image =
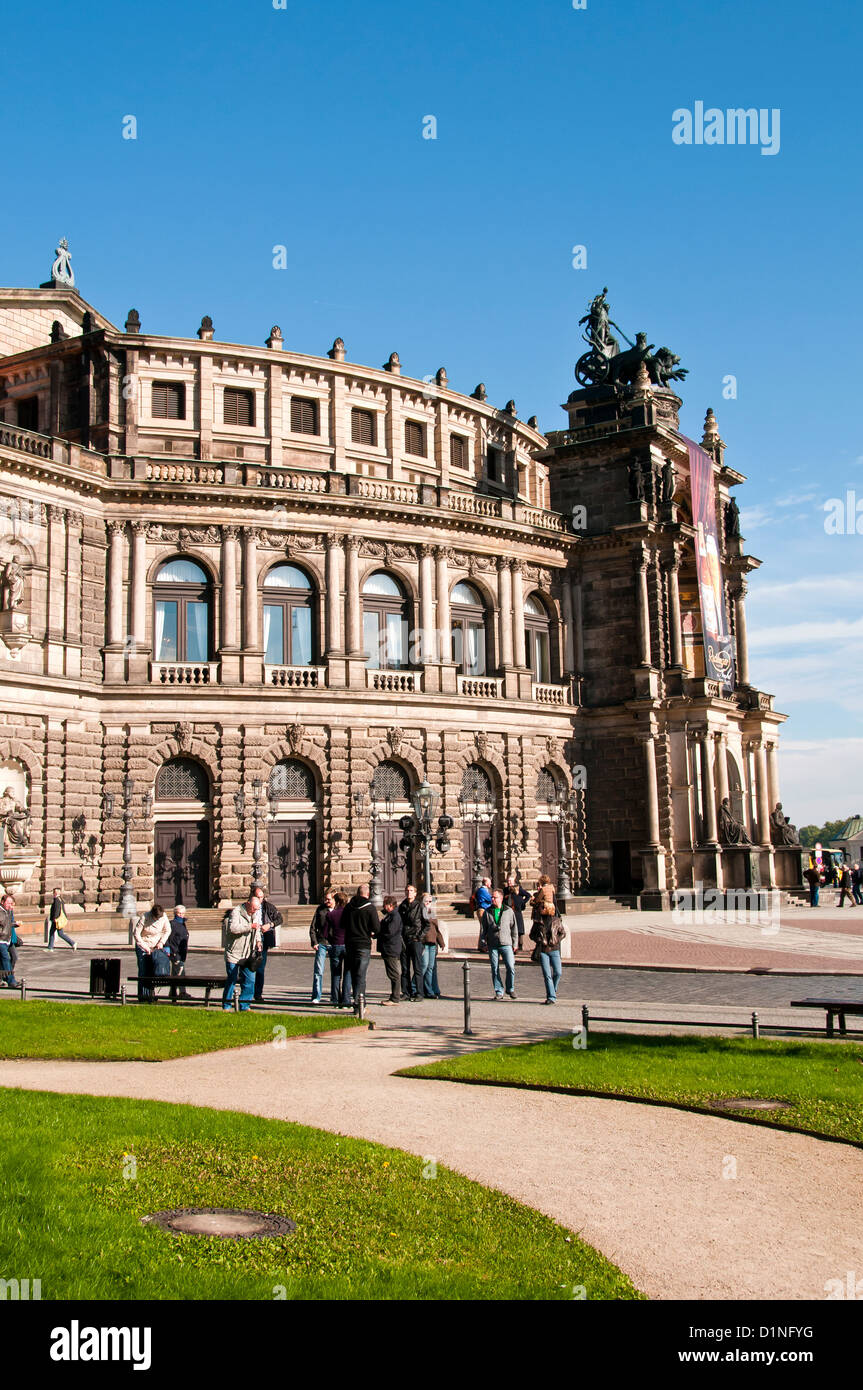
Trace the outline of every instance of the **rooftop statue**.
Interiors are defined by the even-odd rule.
[[[52,266],[52,280],[55,285],[66,285],[73,288],[76,282],[71,264],[71,256],[66,238],[62,238],[55,250],[56,258]]]
[[[609,384],[618,387],[633,385],[642,365],[646,368],[651,383],[664,388],[671,380],[681,380],[688,374],[688,370],[679,366],[680,358],[665,346],[655,350],[652,344],[648,345],[646,333],[639,332],[634,344],[610,318],[606,286],[592,301],[586,315],[579,320],[579,325],[588,324],[582,336],[590,349],[578,359],[575,369],[575,377],[581,386]],[[613,326],[630,347],[622,352],[618,339],[609,331]]]

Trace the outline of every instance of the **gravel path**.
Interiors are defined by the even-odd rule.
[[[432,1158],[545,1213],[575,1231],[625,1270],[640,1289],[656,1299],[824,1299],[826,1281],[863,1273],[863,1150],[716,1118],[645,1105],[396,1077],[397,1068],[469,1050],[468,1042],[447,1026],[420,1032],[379,1025],[374,1032],[337,1033],[160,1063],[0,1062],[0,1086],[156,1099],[246,1112],[306,1124],[395,1146]],[[529,1038],[522,1027],[516,1039],[504,1028],[495,1036],[484,1030],[483,1047]]]

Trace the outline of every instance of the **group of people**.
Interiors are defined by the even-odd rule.
[[[390,986],[390,996],[382,1002],[385,1007],[420,999],[439,999],[441,995],[437,974],[437,954],[448,947],[439,923],[433,899],[427,892],[420,897],[412,884],[399,904],[392,894],[384,897],[380,915],[371,900],[369,883],[363,883],[350,900],[343,891],[328,889],[310,924],[310,945],[315,954],[311,1003],[322,1004],[325,963],[330,962],[330,1004],[358,1012],[360,995],[365,995],[367,973],[371,957],[372,942],[376,940]]]
[[[138,962],[138,1002],[156,1003],[156,991],[148,981],[155,977],[169,977],[181,979],[184,974],[189,941],[185,907],[181,904],[175,905],[171,919],[159,904],[155,903],[148,912],[139,916],[133,924],[132,937]],[[182,984],[170,986],[170,999],[173,1003],[178,996],[184,999],[190,997]]]
[[[811,864],[804,872],[803,876],[809,888],[810,907],[819,907],[819,895],[821,887],[834,886],[839,889],[838,906],[843,907],[847,896],[850,905],[863,905],[863,870],[859,863],[838,865],[832,860],[829,866]]]
[[[531,908],[531,926],[527,937],[534,943],[531,959],[541,967],[546,993],[545,1005],[554,1005],[557,1000],[557,991],[562,974],[561,945],[566,936],[566,930],[557,906],[555,891],[548,876],[543,874],[533,895],[512,876],[508,877],[505,889],[493,889],[491,878],[482,878],[471,900],[479,925],[478,949],[488,952],[495,1000],[502,1001],[506,995],[515,1001],[515,954],[523,948],[525,932],[525,910]],[[504,965],[505,979],[501,982],[500,963]]]

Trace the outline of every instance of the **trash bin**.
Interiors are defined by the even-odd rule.
[[[91,996],[108,997],[116,997],[120,992],[121,959],[93,958],[90,964],[90,992]]]

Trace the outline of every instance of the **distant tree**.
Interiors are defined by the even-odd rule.
[[[799,832],[801,845],[811,848],[817,843],[827,846],[837,836],[850,818],[847,816],[840,819],[826,822],[822,827],[808,825],[801,828]]]

